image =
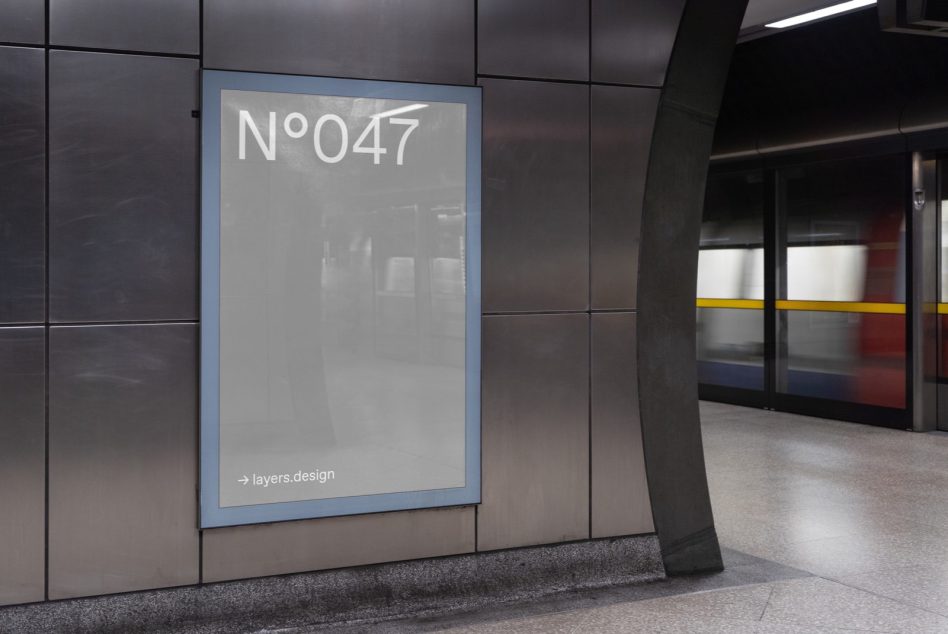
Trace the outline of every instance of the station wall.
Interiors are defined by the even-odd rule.
[[[638,244],[653,128],[685,0],[279,0],[15,0],[0,7],[0,340],[0,604],[24,603],[654,531],[638,406]],[[198,347],[199,85],[202,68],[483,86],[484,91],[483,172],[483,503],[479,505],[205,530],[197,530]]]

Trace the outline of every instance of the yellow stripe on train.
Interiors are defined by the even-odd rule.
[[[697,307],[704,308],[724,308],[747,309],[764,309],[764,300],[732,299],[698,298],[696,301]]]
[[[860,302],[825,301],[780,300],[776,300],[776,310],[799,311],[863,313],[870,314],[906,314],[906,308],[905,303]],[[722,308],[762,310],[764,306],[764,300],[730,299],[698,298],[695,305],[700,308]],[[939,304],[938,313],[943,314],[948,314],[948,304]]]

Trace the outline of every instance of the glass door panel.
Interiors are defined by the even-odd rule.
[[[906,408],[906,322],[905,318],[906,242],[904,203],[904,158],[899,156],[827,162],[781,169],[777,172],[776,327],[775,392],[782,394],[897,409]]]
[[[763,208],[764,182],[761,170],[715,174],[709,176],[700,243],[697,288],[697,350],[699,383],[704,387],[763,391],[765,387],[764,306],[764,247]]]

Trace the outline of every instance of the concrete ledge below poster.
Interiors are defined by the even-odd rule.
[[[82,599],[0,608],[0,631],[21,634],[37,632],[69,632],[75,634],[111,632],[171,632],[193,634],[214,634],[241,631],[337,631],[342,624],[353,625],[355,631],[376,630],[379,622],[409,615],[420,616],[489,608],[548,597],[561,603],[582,590],[598,589],[593,600],[601,603],[607,588],[630,585],[637,598],[653,598],[671,590],[653,582],[664,577],[657,540],[653,534],[400,562]],[[757,568],[750,569],[731,578],[721,575],[715,585],[721,586],[766,581],[775,575],[762,576]],[[418,631],[416,626],[392,624],[397,631]]]

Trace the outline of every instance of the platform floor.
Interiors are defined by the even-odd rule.
[[[685,580],[670,580],[641,587],[562,597],[529,606],[506,607],[495,611],[390,625],[381,629],[463,632],[621,632],[730,633],[863,632],[948,633],[948,434],[919,434],[711,403],[702,403],[703,431],[716,524],[729,567],[724,573]]]

